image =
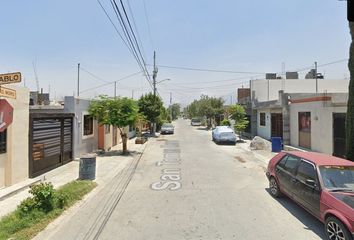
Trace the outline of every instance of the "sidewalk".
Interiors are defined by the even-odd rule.
[[[73,161],[69,163],[44,174],[33,179],[28,179],[24,181],[7,188],[1,189],[0,192],[0,218],[5,215],[15,210],[18,205],[23,200],[30,196],[28,192],[30,185],[43,181],[50,182],[57,188],[67,183],[77,179],[79,174],[79,161]],[[100,185],[104,185],[119,172],[125,168],[134,158],[139,156],[143,151],[148,143],[148,142],[143,145],[135,144],[135,138],[128,140],[128,148],[131,153],[130,155],[124,156],[115,154],[123,148],[121,143],[116,146],[109,152],[101,156],[97,156],[96,161],[96,182]]]

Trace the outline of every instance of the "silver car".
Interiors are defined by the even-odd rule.
[[[236,135],[231,127],[227,126],[217,126],[212,132],[212,140],[217,143],[226,142],[234,144],[236,144],[237,138],[236,140]]]
[[[164,123],[161,128],[161,134],[174,134],[174,126],[170,123]]]

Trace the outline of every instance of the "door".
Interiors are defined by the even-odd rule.
[[[34,177],[46,172],[54,168],[67,163],[72,160],[73,136],[72,137],[73,127],[72,117],[63,117],[59,116],[55,117],[32,117],[31,115],[30,122],[29,147],[29,163],[30,171],[29,173],[30,177]]]
[[[296,169],[297,169],[298,165],[300,162],[300,158],[290,155],[288,155],[282,159],[277,165],[276,168],[276,172],[278,180],[282,190],[288,195],[292,198],[294,190],[293,187],[293,181]]]
[[[333,113],[333,155],[338,157],[345,158],[346,152],[346,134],[345,130],[346,120],[346,114],[344,113]]]
[[[311,112],[299,112],[298,115],[299,136],[299,146],[302,147],[309,149],[311,149]]]
[[[295,180],[293,182],[294,195],[294,199],[297,201],[309,211],[317,217],[320,217],[320,190],[319,185],[316,168],[314,164],[306,161],[302,160],[299,165],[296,176]]]
[[[283,120],[282,113],[271,113],[271,137],[279,137],[283,138]]]
[[[98,149],[104,150],[105,148],[104,137],[105,139],[105,131],[104,127],[105,129],[104,125],[100,125],[98,128]]]

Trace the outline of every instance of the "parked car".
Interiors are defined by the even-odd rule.
[[[161,131],[160,129],[161,134],[174,134],[174,126],[170,123],[163,123],[161,127]]]
[[[280,153],[270,160],[266,174],[269,180],[270,194],[275,197],[279,197],[283,194],[289,197],[306,210],[325,224],[325,231],[328,239],[332,240],[336,239],[347,240],[354,240],[354,162],[349,161],[335,157],[313,152],[295,152],[284,152]]]
[[[212,140],[216,142],[216,143],[227,142],[231,143],[236,144],[236,135],[231,127],[227,126],[217,126],[212,132]]]
[[[191,125],[194,126],[201,126],[202,124],[201,120],[196,118],[192,118],[191,121]]]

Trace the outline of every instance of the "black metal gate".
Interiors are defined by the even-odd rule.
[[[73,144],[73,114],[30,114],[30,125],[29,148],[29,173],[30,177],[34,177],[44,173],[55,168],[71,161],[72,160]]]
[[[333,113],[333,155],[338,157],[345,158],[346,152],[346,133],[345,129],[346,121],[346,114],[344,113]]]

